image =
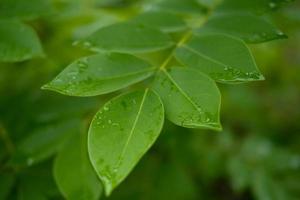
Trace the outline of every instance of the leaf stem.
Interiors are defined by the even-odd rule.
[[[177,48],[183,45],[191,38],[193,33],[193,29],[195,29],[201,27],[208,19],[212,12],[212,11],[210,8],[204,18],[205,19],[200,20],[194,27],[190,28],[186,32],[176,44],[172,49],[171,52],[164,61],[159,68],[159,70],[165,70],[165,69],[168,65],[172,59],[175,51],[176,51]]]

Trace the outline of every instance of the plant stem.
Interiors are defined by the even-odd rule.
[[[193,29],[195,29],[201,27],[208,19],[212,12],[212,10],[209,10],[204,19],[205,20],[198,21],[200,22],[193,27],[189,29],[183,36],[176,45],[172,48],[171,52],[167,57],[159,68],[159,70],[165,70],[165,69],[168,65],[172,59],[175,52],[177,48],[183,45],[192,37],[193,33]]]

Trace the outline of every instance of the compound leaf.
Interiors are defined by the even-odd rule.
[[[224,14],[221,14],[211,17],[209,21],[201,28],[196,31],[200,34],[207,33],[207,32],[212,33],[223,33],[231,35],[240,38],[249,43],[260,43],[277,39],[287,38],[287,36],[280,31],[277,27],[268,21],[261,17],[250,14],[240,13],[228,13]]]
[[[121,183],[134,167],[140,159],[156,140],[162,128],[164,120],[164,109],[159,97],[155,93],[148,89],[144,91],[138,91],[119,96],[109,102],[98,112],[93,120],[89,131],[88,146],[90,158],[97,173],[104,184],[106,195],[109,195],[115,187]]]
[[[208,128],[218,130],[222,129],[221,128],[219,117],[221,98],[220,93],[214,81],[207,76],[197,71],[186,68],[178,68],[174,67],[169,70],[163,70],[159,72],[153,84],[153,88],[161,97],[165,107],[166,117],[172,122],[180,126],[191,128]]]
[[[156,51],[170,47],[174,44],[170,37],[159,30],[138,24],[132,23],[118,23],[112,25],[101,28],[86,39],[78,43],[82,45],[89,49],[96,51],[102,51],[104,50],[113,52],[130,53],[139,53]]]
[[[23,61],[34,57],[43,56],[43,51],[39,40],[35,32],[31,27],[20,22],[16,20],[0,20],[0,61],[7,62],[12,62]]]
[[[84,200],[88,199],[91,200],[98,200],[102,190],[100,182],[92,166],[88,157],[86,141],[87,141],[87,136],[81,136],[78,132],[59,153],[56,158],[54,164],[54,176],[57,184],[60,190],[66,199],[71,200]]]
[[[131,55],[115,53],[106,54],[103,53],[82,58],[72,63],[64,70],[51,82],[43,87],[43,89],[52,90],[66,95],[75,96],[92,96],[109,93],[123,88],[143,80],[147,78],[153,74],[154,68],[149,64],[143,60]]]
[[[262,80],[264,79],[257,67],[252,55],[250,51],[246,45],[242,40],[225,35],[221,34],[207,34],[209,35],[197,36],[193,36],[190,41],[183,45],[177,49],[175,55],[178,61],[187,66],[201,71],[209,75],[209,76],[217,81],[225,83],[232,83],[241,82]]]

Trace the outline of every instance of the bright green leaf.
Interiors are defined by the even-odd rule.
[[[109,195],[115,187],[121,183],[134,167],[140,159],[143,156],[156,140],[162,128],[164,120],[164,109],[159,97],[155,93],[148,89],[144,91],[139,91],[119,96],[106,104],[97,114],[93,120],[89,132],[88,147],[91,160],[96,171],[103,183],[105,188],[106,195]]]
[[[191,128],[207,128],[220,130],[221,128],[219,117],[221,98],[220,93],[214,81],[200,72],[186,68],[175,68],[170,69],[169,71],[163,70],[159,72],[154,82],[153,88],[161,97],[164,104],[167,118],[172,122],[180,126]]]
[[[66,199],[71,200],[98,200],[102,190],[100,182],[92,166],[88,157],[86,141],[86,136],[80,137],[80,134],[75,134],[74,136],[68,143],[59,153],[55,160],[54,167],[54,173],[55,179],[59,188]]]
[[[79,59],[71,64],[63,71],[51,82],[43,87],[43,89],[52,90],[66,95],[77,96],[92,96],[109,93],[126,87],[143,80],[147,78],[153,74],[154,68],[146,62],[134,56],[125,54],[113,53],[108,54],[99,54]]]
[[[185,23],[181,18],[174,14],[170,13],[155,11],[149,11],[151,12],[146,12],[139,15],[132,19],[132,22],[145,25],[149,27],[157,28],[158,29],[164,32],[176,32],[181,31],[186,29],[187,27]]]
[[[210,35],[197,36],[193,36],[191,40],[186,44],[183,45],[176,50],[176,55],[175,55],[179,62],[191,68],[193,68],[205,73],[217,81],[225,83],[232,83],[241,82],[262,80],[264,79],[257,67],[253,57],[250,51],[246,45],[242,40],[228,36],[220,34],[208,34]]]
[[[165,49],[173,45],[171,38],[166,34],[156,29],[137,24],[131,23],[118,23],[100,29],[84,40],[79,42],[78,44],[83,46],[94,51],[106,51],[126,53],[150,52]]]
[[[206,24],[201,28],[197,30],[200,35],[204,33],[223,33],[231,35],[240,38],[249,43],[260,43],[269,41],[279,39],[287,38],[287,36],[280,31],[277,27],[268,21],[261,17],[249,14],[241,13],[229,13],[223,14],[216,15],[210,18]]]
[[[37,36],[33,29],[27,25],[15,20],[0,20],[0,61],[8,62],[12,62],[23,61],[34,57],[38,57],[43,56],[43,51],[41,45]]]

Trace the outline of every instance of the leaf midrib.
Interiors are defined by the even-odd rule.
[[[118,160],[115,168],[117,171],[114,173],[117,173],[119,169],[122,161],[127,149],[131,139],[134,133],[134,131],[136,127],[141,114],[141,112],[143,108],[146,97],[149,91],[149,89],[146,89],[144,93],[143,98],[142,98],[140,106],[135,119],[131,130],[130,131],[128,138],[129,139],[127,139],[120,156]]]
[[[184,45],[181,47],[195,54],[199,55],[199,56],[204,58],[216,64],[220,65],[224,67],[229,67],[229,66],[219,61],[212,58],[213,57],[208,56],[197,50],[187,45]]]
[[[195,107],[197,111],[201,114],[203,113],[202,108],[198,107],[193,101],[184,91],[176,82],[172,77],[166,70],[162,70],[167,77],[178,89],[182,94],[188,101],[189,102],[194,106],[192,107]]]

